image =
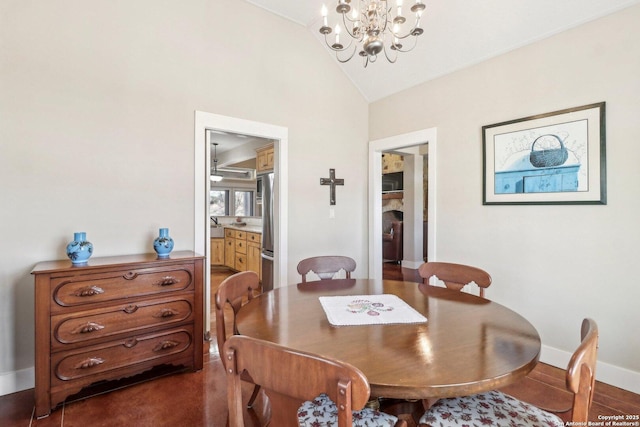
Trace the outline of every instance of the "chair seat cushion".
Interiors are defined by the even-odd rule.
[[[337,426],[337,408],[334,402],[325,394],[322,394],[312,401],[305,402],[298,410],[298,422],[300,427],[333,427]],[[367,408],[357,411],[353,411],[353,426],[364,427],[372,427],[376,426],[383,427],[392,427],[397,423],[397,417]]]
[[[557,416],[498,391],[491,391],[484,393],[463,397],[442,399],[436,402],[419,420],[420,426],[440,427],[454,426],[458,427],[469,426],[496,426],[501,427],[508,426],[531,427],[561,427],[565,425],[562,419]]]

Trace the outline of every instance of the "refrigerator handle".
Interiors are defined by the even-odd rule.
[[[264,253],[261,253],[261,257],[264,259],[272,261],[274,261],[274,257],[272,256],[270,256]]]

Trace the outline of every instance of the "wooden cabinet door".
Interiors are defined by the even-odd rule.
[[[256,159],[256,171],[259,172],[269,171],[273,170],[274,166],[274,148],[273,144],[269,144],[256,150],[257,154]]]
[[[261,239],[262,235],[260,233],[248,232],[246,237],[247,239],[247,269],[256,272],[259,276],[262,280],[261,271]]]
[[[266,152],[266,158],[267,170],[273,170],[274,168],[274,151],[272,147],[271,149]]]
[[[220,238],[212,238],[211,241],[210,251],[211,253],[211,265],[225,265],[225,243],[224,239]]]
[[[253,271],[257,273],[261,280],[261,249],[259,244],[251,243],[247,243],[247,270]]]
[[[224,264],[228,267],[233,269],[237,268],[235,266],[236,253],[235,255],[235,238],[224,238],[225,245],[224,256]]]

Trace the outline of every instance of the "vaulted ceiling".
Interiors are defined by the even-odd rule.
[[[418,39],[417,47],[413,51],[399,55],[396,63],[390,65],[383,56],[365,68],[357,54],[351,61],[339,65],[368,101],[372,102],[424,82],[466,67],[550,36],[638,3],[640,0],[423,0],[427,7],[421,21],[424,32]],[[329,26],[337,22],[335,11],[336,0],[245,0],[250,3],[291,20],[307,28],[324,45],[324,38],[318,30],[322,24],[320,11],[324,2],[329,10]],[[404,4],[411,4],[414,0],[404,0]],[[390,0],[388,5],[395,5],[395,0]],[[327,47],[327,54],[334,55]]]

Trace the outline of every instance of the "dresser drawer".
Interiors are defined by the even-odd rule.
[[[181,299],[167,298],[127,303],[100,309],[61,314],[52,316],[52,329],[51,346],[53,351],[61,350],[70,344],[81,343],[91,344],[91,340],[102,338],[139,330],[139,329],[179,323],[193,320],[194,311],[192,295],[184,295]]]
[[[145,335],[139,335],[112,341],[99,345],[52,354],[51,359],[52,374],[51,378],[52,386],[69,381],[83,380],[82,383],[89,384],[111,376],[110,372],[137,364],[143,364],[147,362],[161,363],[163,358],[176,358],[181,352],[186,356],[193,355],[193,329],[190,325],[183,328],[176,328]]]
[[[53,297],[52,312],[59,311],[59,307],[74,307],[135,297],[189,290],[193,290],[194,286],[193,279],[193,265],[186,264],[179,266],[169,266],[162,268],[122,270],[74,276],[52,278],[51,283],[53,290]]]

